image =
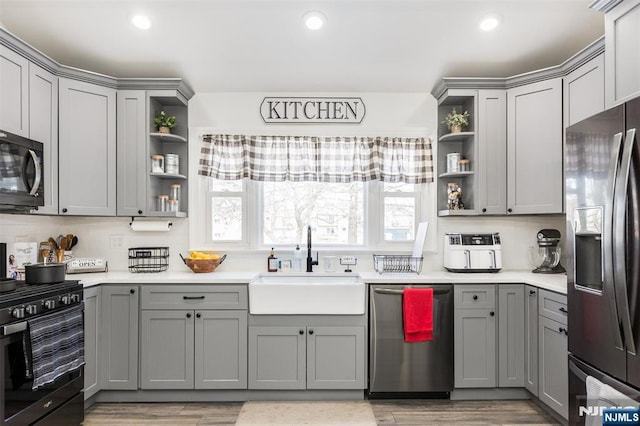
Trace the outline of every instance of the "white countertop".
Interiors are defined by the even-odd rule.
[[[454,273],[443,271],[423,271],[421,275],[409,274],[380,274],[373,272],[362,272],[358,273],[365,283],[416,284],[426,283],[479,284],[491,284],[524,283],[563,294],[567,294],[567,279],[566,274],[535,274],[528,271],[509,271],[505,270],[497,273]],[[232,284],[247,284],[261,272],[217,272],[196,274],[189,271],[177,272],[168,271],[156,273],[141,273],[119,272],[76,274],[68,274],[66,279],[79,280],[87,287],[103,284]]]

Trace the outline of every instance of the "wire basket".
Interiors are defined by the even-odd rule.
[[[129,248],[128,255],[129,261],[129,265],[128,267],[130,272],[141,273],[160,272],[168,270],[169,252],[169,247],[139,247],[137,248]]]
[[[373,254],[374,267],[377,273],[411,273],[420,274],[422,267],[423,257],[415,257],[408,255],[377,255]]]

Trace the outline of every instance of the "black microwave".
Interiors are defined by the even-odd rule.
[[[0,213],[22,212],[23,213],[44,205],[43,144],[5,131],[0,130]]]

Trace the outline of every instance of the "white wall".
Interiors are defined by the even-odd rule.
[[[277,96],[360,96],[366,105],[366,116],[361,124],[337,125],[284,125],[264,124],[259,113],[259,106],[264,96],[274,96],[266,93],[200,93],[192,98],[189,105],[190,149],[190,219],[173,219],[173,228],[168,232],[132,232],[128,225],[132,218],[89,218],[0,215],[0,241],[44,241],[50,237],[71,232],[78,235],[80,242],[73,252],[77,256],[97,256],[107,258],[111,270],[126,270],[128,265],[127,248],[142,246],[170,246],[170,269],[179,271],[185,268],[177,254],[199,248],[198,237],[202,231],[198,226],[189,226],[204,209],[198,197],[197,172],[201,135],[205,133],[223,133],[343,136],[394,136],[407,137],[426,136],[435,141],[437,129],[436,102],[431,95],[423,93],[365,93],[350,94],[340,93],[305,94],[278,93]],[[564,216],[531,216],[460,218],[438,218],[434,215],[429,229],[433,250],[425,253],[424,271],[442,269],[442,241],[445,232],[501,232],[504,269],[531,269],[527,247],[534,245],[536,232],[543,228],[558,228],[564,234]],[[267,253],[263,251],[258,252],[232,251],[220,270],[265,270]],[[355,271],[372,271],[371,253],[354,253],[359,258]],[[123,237],[123,248],[111,248],[111,236]],[[320,253],[321,263],[323,256],[335,253]],[[287,253],[281,253],[280,258],[288,258]]]

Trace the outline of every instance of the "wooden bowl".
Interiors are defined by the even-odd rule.
[[[214,271],[223,261],[226,257],[226,255],[216,259],[196,259],[184,258],[185,264],[195,273],[209,273]]]

